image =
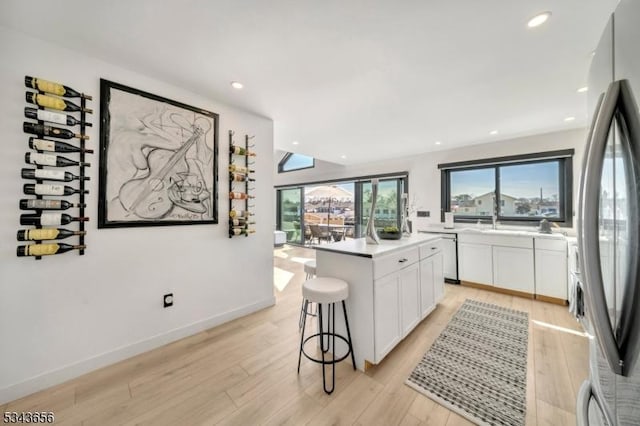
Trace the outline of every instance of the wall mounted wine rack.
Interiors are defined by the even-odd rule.
[[[244,139],[244,148],[233,141],[234,133],[231,129],[229,132],[229,238],[236,236],[248,236],[256,231],[249,226],[256,223],[252,220],[253,213],[251,201],[255,197],[250,193],[255,189],[250,186],[256,180],[252,178],[254,171],[250,167],[255,163],[250,161],[250,158],[255,157],[255,153],[250,150],[255,145],[250,145],[249,142],[254,136],[245,135]]]
[[[35,180],[35,184],[25,183],[22,193],[36,197],[20,200],[19,206],[21,210],[34,210],[36,213],[22,213],[20,217],[20,225],[33,225],[36,229],[20,229],[17,234],[18,241],[29,241],[31,244],[17,246],[17,256],[32,256],[39,260],[44,255],[60,254],[72,250],[78,250],[78,255],[85,255],[85,223],[88,219],[85,215],[87,189],[84,184],[90,178],[85,175],[85,170],[90,164],[86,162],[86,154],[90,154],[94,151],[86,148],[87,130],[92,124],[87,121],[87,115],[93,112],[86,104],[93,98],[64,85],[25,75],[25,86],[29,89],[24,96],[29,104],[24,110],[25,118],[37,121],[23,121],[23,131],[30,134],[29,146],[33,151],[25,153],[25,162],[36,169],[23,168],[21,174],[24,179]],[[51,240],[60,240],[76,236],[78,244],[70,244]],[[64,198],[78,194],[78,203],[71,203]],[[77,222],[78,230],[66,229],[68,225]],[[68,209],[77,209],[78,216],[65,213]],[[78,139],[78,143],[63,142],[63,139]],[[78,167],[77,175],[68,171],[71,167]],[[78,180],[77,190],[68,184]],[[79,105],[69,100],[69,98],[79,98]],[[78,160],[66,158],[78,154]],[[74,132],[79,125],[79,133]]]

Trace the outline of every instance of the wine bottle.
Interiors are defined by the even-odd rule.
[[[234,172],[246,174],[255,172],[255,170],[251,170],[246,167],[241,166],[234,164],[230,164],[229,166],[229,170],[230,172]]]
[[[231,225],[234,230],[236,229],[243,230],[249,229],[249,223],[245,224]]]
[[[54,184],[23,184],[23,190],[24,194],[31,195],[71,195],[76,193],[80,193],[82,192],[79,190],[66,185]],[[82,193],[86,194],[90,191],[84,190]]]
[[[85,235],[87,231],[73,231],[62,228],[44,228],[40,229],[35,229],[17,230],[17,241],[42,240],[49,240],[64,239],[73,236]]]
[[[70,130],[41,124],[27,122],[23,122],[23,132],[28,133],[35,134],[39,136],[47,136],[60,138],[65,139],[70,139],[75,138],[88,140],[90,136],[74,133]]]
[[[245,218],[234,218],[229,221],[232,226],[242,226],[254,224],[257,223],[254,221],[247,221],[247,219]]]
[[[29,147],[36,150],[52,152],[80,152],[93,153],[93,150],[74,146],[68,143],[30,137],[29,140]]]
[[[81,250],[87,247],[84,245],[73,245],[62,243],[49,243],[47,244],[32,244],[20,246],[17,247],[17,256],[21,257],[28,256],[39,256],[61,254],[73,250]]]
[[[229,194],[230,199],[252,199],[256,197],[248,194],[241,192],[237,192],[231,191]]]
[[[231,229],[230,230],[230,234],[233,235],[237,236],[240,235],[248,235],[256,232],[252,229],[243,229],[233,228]]]
[[[248,211],[244,211],[232,209],[229,213],[229,217],[232,218],[243,218],[248,219],[249,217],[254,215],[254,213]]]
[[[90,219],[87,217],[73,217],[67,214],[52,212],[41,212],[43,213],[29,214],[22,214],[20,217],[20,224],[23,225],[48,226],[64,225],[75,221],[78,222],[84,222]]]
[[[231,154],[249,156],[256,156],[256,153],[242,147],[238,146],[230,145],[230,152]]]
[[[73,116],[55,112],[51,111],[27,107],[24,107],[24,114],[26,118],[50,122],[58,124],[73,126],[81,124],[81,121],[73,117]],[[90,127],[93,125],[91,123],[85,122],[86,126]]]
[[[69,101],[54,97],[45,95],[38,94],[33,92],[26,92],[25,98],[27,103],[35,104],[43,107],[57,110],[70,112],[83,111],[87,113],[93,113],[93,110],[88,108],[83,108]]]
[[[22,210],[66,210],[70,208],[77,207],[86,207],[86,204],[82,204],[78,203],[77,204],[71,203],[65,200],[54,200],[32,199],[21,199],[19,202],[19,208]]]
[[[25,153],[25,162],[31,164],[47,166],[65,167],[72,166],[82,166],[89,167],[91,163],[83,163],[68,159],[68,158],[53,154],[29,153]]]
[[[251,181],[252,182],[256,180],[253,178],[249,178],[246,174],[229,172],[229,175],[230,181],[239,182]]]
[[[38,179],[47,180],[62,181],[69,182],[75,180],[90,180],[90,177],[84,176],[78,176],[66,171],[59,170],[39,169],[30,169],[23,168],[21,171],[21,177],[25,179]]]
[[[91,96],[80,93],[69,87],[58,83],[29,76],[25,76],[25,87],[31,88],[63,97],[74,98],[80,97],[88,100],[92,100]]]

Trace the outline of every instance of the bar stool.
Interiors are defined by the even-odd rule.
[[[335,389],[335,364],[345,359],[350,355],[354,371],[356,368],[345,302],[348,297],[348,284],[344,281],[336,278],[326,277],[318,277],[307,280],[302,286],[303,298],[303,306],[304,312],[298,364],[298,375],[300,370],[302,355],[314,362],[322,364],[323,382],[323,390],[330,395]],[[305,330],[308,307],[310,303],[316,303],[319,323],[319,332],[305,338],[304,334]],[[335,326],[335,304],[340,302],[342,305],[347,335],[346,338],[336,333]],[[319,336],[320,342],[321,359],[312,357],[306,353],[304,347],[307,341]],[[336,337],[347,344],[348,352],[336,359]],[[327,331],[325,332],[323,326],[323,304],[327,304]],[[332,375],[330,389],[327,385],[326,365],[331,365]],[[330,360],[326,354],[332,347],[332,355]],[[327,340],[327,348],[323,347],[325,336]],[[331,338],[331,346],[328,343]]]
[[[306,281],[316,276],[316,260],[309,260],[304,262],[304,269],[306,276]],[[303,298],[300,311],[299,324],[299,330],[301,330],[303,326],[304,304],[304,298]],[[313,308],[306,314],[312,316],[316,316],[316,313],[313,313]],[[316,310],[317,313],[317,307]]]

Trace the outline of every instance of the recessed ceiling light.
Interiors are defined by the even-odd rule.
[[[343,159],[346,159],[347,157],[347,156],[343,154],[342,156],[341,154],[341,158]]]
[[[243,84],[237,81],[233,81],[229,84],[235,89],[237,89],[239,90],[243,88]]]
[[[527,25],[529,28],[533,28],[541,25],[548,20],[551,15],[551,11],[547,11],[539,14],[533,17],[528,21]]]
[[[293,141],[292,144],[295,145],[299,145],[299,141]]]
[[[488,133],[491,135],[496,135],[498,134],[498,130],[493,130]]]
[[[578,89],[577,90],[578,93],[583,93],[588,91],[588,87],[587,86],[583,86],[585,87],[582,87]]]
[[[566,122],[570,122],[575,120],[575,117],[573,116],[569,116],[565,118],[564,121]]]
[[[437,141],[436,140],[435,145],[440,145],[443,143],[441,141]]]

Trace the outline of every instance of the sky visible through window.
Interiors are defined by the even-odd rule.
[[[480,169],[460,171],[455,171],[451,173],[451,193],[452,197],[460,196],[465,194],[472,197],[482,195],[495,189],[494,168],[488,168],[486,169]]]
[[[492,167],[453,171],[450,175],[451,210],[457,215],[468,216],[491,216],[493,212],[493,193],[496,188],[495,173],[499,169],[500,181],[500,216],[512,216],[559,217],[560,213],[560,165],[558,161],[547,161],[532,163],[504,165]]]
[[[558,193],[558,163],[552,163],[539,163],[527,165],[502,166],[500,170],[501,176],[501,189],[502,193],[516,197],[538,197],[542,187],[543,194]],[[473,196],[480,196],[495,189],[494,168],[452,172],[451,191],[452,196],[467,194]]]
[[[301,154],[297,154],[293,153],[294,154],[290,155],[282,166],[282,171],[288,171],[300,169],[305,168],[313,167],[314,163],[314,158],[312,157]]]
[[[518,198],[531,198],[540,197],[541,189],[543,198],[559,195],[559,168],[557,162],[540,163],[528,164],[500,167],[500,189],[502,194],[506,194]]]

